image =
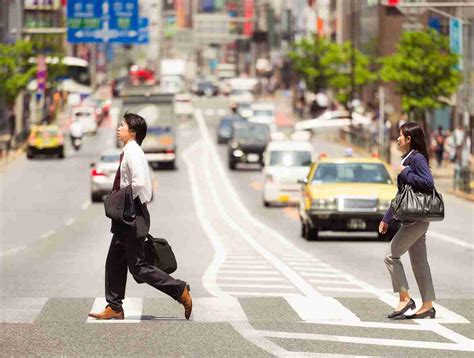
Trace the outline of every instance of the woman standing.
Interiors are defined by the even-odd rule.
[[[394,292],[399,292],[399,305],[395,311],[388,315],[388,318],[400,318],[410,309],[415,309],[415,303],[409,294],[407,280],[400,257],[408,250],[413,271],[421,294],[423,303],[421,308],[414,314],[405,317],[409,319],[435,318],[436,312],[433,306],[435,295],[429,264],[427,259],[426,242],[426,233],[429,226],[429,222],[418,221],[402,222],[401,227],[391,242],[390,251],[384,260],[390,274]],[[398,171],[397,183],[399,191],[407,184],[412,186],[415,191],[430,192],[434,187],[434,181],[429,166],[429,155],[423,130],[419,124],[412,122],[407,122],[400,127],[400,135],[397,141],[403,158]],[[387,232],[389,224],[393,218],[393,213],[390,207],[379,225],[379,231],[382,235]]]

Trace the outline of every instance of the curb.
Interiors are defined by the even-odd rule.
[[[465,200],[469,201],[474,202],[474,194],[461,191],[460,190],[448,189],[448,193],[449,193]]]

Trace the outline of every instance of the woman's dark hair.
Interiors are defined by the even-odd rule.
[[[136,142],[140,145],[141,145],[147,133],[147,127],[146,122],[143,117],[139,116],[138,114],[130,113],[126,112],[123,117],[128,126],[130,131],[134,132],[136,135]]]
[[[400,129],[405,137],[411,137],[410,145],[410,149],[417,151],[424,156],[429,164],[429,154],[426,143],[425,136],[423,129],[418,123],[414,122],[405,122],[400,128]]]

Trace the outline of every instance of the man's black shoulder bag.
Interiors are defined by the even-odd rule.
[[[175,256],[169,243],[165,239],[161,238],[155,238],[149,234],[147,234],[145,242],[145,254],[147,261],[150,265],[154,266],[167,273],[170,274],[177,270],[177,262]]]

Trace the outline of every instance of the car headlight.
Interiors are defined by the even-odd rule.
[[[242,157],[244,153],[243,152],[243,151],[238,149],[233,151],[233,155],[236,157]]]
[[[232,142],[230,146],[232,149],[237,149],[238,147],[238,143],[234,142]]]
[[[320,210],[335,210],[336,208],[336,199],[334,198],[331,198],[327,199],[314,199],[312,202],[311,208],[313,209]]]
[[[378,208],[377,206],[378,211],[387,211],[391,204],[391,201],[379,200]]]

